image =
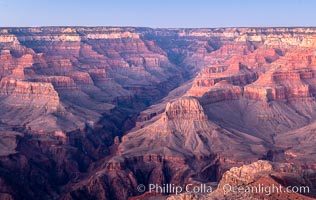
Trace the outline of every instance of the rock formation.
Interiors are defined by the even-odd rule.
[[[223,174],[222,178],[217,187],[217,189],[209,193],[200,194],[172,195],[166,198],[167,200],[198,199],[205,199],[209,200],[218,199],[302,199],[310,200],[314,198],[308,196],[313,192],[307,188],[313,188],[313,182],[315,179],[315,171],[304,171],[304,169],[298,169],[291,164],[281,163],[273,163],[266,161],[259,160],[248,165],[244,165],[240,167],[234,167]],[[298,185],[303,186],[300,192],[294,192],[290,189]]]

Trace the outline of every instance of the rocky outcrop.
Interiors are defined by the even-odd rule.
[[[212,103],[230,100],[236,100],[240,98],[243,94],[243,86],[249,84],[253,82],[257,79],[257,73],[249,71],[246,67],[239,63],[233,65],[225,66],[211,67],[203,68],[194,80],[191,89],[185,95],[192,96],[196,96],[200,98],[203,103]]]
[[[165,116],[168,120],[179,119],[198,120],[207,120],[207,116],[206,116],[202,107],[198,100],[194,98],[184,97],[174,102],[168,103],[167,103],[166,107]]]
[[[257,82],[254,83],[245,87],[244,91],[245,97],[251,99],[269,101],[278,100],[283,101],[290,100],[294,98],[308,98],[312,96],[310,89],[312,87],[305,81],[310,79],[314,76],[312,71],[308,69],[300,71],[300,70],[289,69],[288,71],[274,70],[261,75]]]
[[[279,163],[272,163],[267,161],[259,160],[250,164],[232,168],[223,174],[223,177],[219,183],[216,190],[209,192],[198,192],[193,194],[187,193],[188,194],[172,195],[165,199],[171,200],[176,199],[176,200],[189,199],[205,199],[209,200],[214,199],[266,199],[264,198],[273,199],[304,199],[309,200],[314,199],[312,195],[315,186],[312,183],[315,175],[315,171],[304,172],[304,169],[298,169],[291,164]],[[297,184],[302,186],[301,192],[296,192],[290,191],[291,188],[297,186]],[[288,187],[289,191],[286,191]]]
[[[232,85],[225,80],[224,80],[217,83],[212,87],[208,88],[201,88],[203,89],[193,87],[188,91],[186,95],[193,96],[200,96],[200,101],[204,104],[209,104],[213,103],[218,102],[233,100],[238,100],[241,96],[242,98],[243,92],[242,87]]]
[[[65,89],[72,90],[77,89],[77,87],[74,81],[74,80],[69,77],[61,76],[46,76],[48,77],[43,77],[35,79],[34,81],[38,82],[51,83],[55,89],[60,90]]]
[[[20,105],[26,102],[35,101],[41,104],[46,105],[48,110],[56,111],[59,104],[59,97],[52,84],[44,83],[26,82],[7,78],[3,78],[0,83],[0,95],[7,98],[8,104],[15,105]],[[8,101],[8,98],[10,98],[10,101]]]
[[[193,87],[210,87],[223,80],[234,85],[246,85],[253,82],[257,79],[257,76],[255,72],[252,72],[248,70],[240,64],[235,64],[226,67],[224,66],[203,68],[199,74],[195,79],[194,84],[193,82]]]
[[[272,164],[267,161],[262,161],[260,160],[258,161],[248,165],[244,165],[240,167],[234,167],[230,169],[230,170],[224,173],[220,182],[218,186],[218,188],[223,188],[224,184],[230,184],[235,186],[242,185],[246,185],[251,183],[255,181],[256,177],[255,177],[258,173],[262,173],[271,171],[274,169],[273,168]]]
[[[74,72],[69,75],[73,80],[74,80],[76,84],[80,85],[82,87],[89,86],[93,85],[93,81],[90,74],[86,72]]]
[[[304,169],[299,169],[290,164],[280,163],[273,163],[266,161],[259,160],[259,161],[246,165],[242,166],[238,168],[234,167],[228,171],[224,173],[222,178],[219,183],[218,188],[214,193],[209,195],[209,199],[216,198],[227,198],[242,199],[246,197],[249,198],[262,198],[265,196],[269,196],[269,198],[286,199],[314,199],[311,197],[307,197],[312,195],[315,186],[311,184],[315,175],[315,171],[309,171],[309,176],[306,176],[306,172],[304,172]],[[250,192],[245,191],[241,192],[234,192],[227,189],[227,185],[234,187],[253,187],[255,191],[255,187],[257,192]],[[296,192],[286,191],[286,188],[291,188],[298,185],[310,188],[306,191]],[[269,189],[259,192],[258,187],[272,187],[268,190]]]
[[[25,54],[20,57],[16,58],[13,56],[11,51],[9,50],[1,50],[0,55],[0,62],[1,60],[0,69],[0,77],[2,77],[9,76],[13,78],[24,79],[25,75],[24,72],[24,68],[32,65],[34,61],[33,60],[33,56],[30,54]]]

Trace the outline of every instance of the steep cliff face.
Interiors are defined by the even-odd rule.
[[[285,71],[281,71],[276,70],[270,71],[262,75],[258,81],[250,85],[245,87],[245,96],[250,99],[262,100],[267,101],[271,101],[275,100],[284,101],[290,100],[294,98],[307,98],[312,97],[311,87],[315,87],[309,84],[308,85],[308,80],[313,78],[314,72],[310,69],[294,70],[296,69],[289,69]]]
[[[259,159],[288,162],[292,159],[295,166],[315,169],[314,161],[315,149],[313,134],[313,123],[316,118],[314,97],[316,93],[315,67],[316,28],[226,28],[204,29],[167,29],[104,27],[43,27],[39,28],[0,28],[0,166],[0,194],[7,198],[21,199],[23,194],[26,199],[49,199],[123,199],[140,194],[136,188],[138,184],[159,183],[171,183],[183,185],[192,182],[218,182],[223,177],[222,183],[231,181],[230,177],[235,171],[224,173],[232,167],[250,163]],[[264,176],[261,180],[254,178],[250,180],[272,182],[276,180]],[[267,167],[274,163],[262,163]]]
[[[34,83],[29,82],[25,82],[18,80],[7,78],[3,78],[2,80],[1,78],[0,89],[1,87],[0,92],[1,96],[4,96],[8,97],[9,96],[16,99],[17,103],[25,103],[26,101],[37,100],[42,100],[43,103],[47,102],[49,108],[56,111],[59,101],[58,93],[54,90],[54,88],[52,84],[42,83],[32,82]],[[13,100],[11,103],[14,104]]]

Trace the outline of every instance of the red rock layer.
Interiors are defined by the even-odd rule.
[[[11,99],[10,104],[23,104],[24,101],[30,101],[34,100],[41,101],[44,103],[46,102],[47,103],[47,107],[52,110],[57,110],[57,108],[59,104],[60,103],[58,94],[54,89],[53,85],[48,83],[37,83],[25,82],[13,79],[3,78],[0,83],[0,95],[3,97],[10,97]]]
[[[308,98],[312,96],[311,89],[310,91],[311,86],[304,81],[310,79],[314,76],[314,72],[308,69],[303,71],[297,70],[281,71],[275,70],[277,71],[268,72],[261,75],[257,82],[247,86],[245,86],[244,93],[245,97],[251,99],[268,101],[279,100],[283,101],[289,100],[293,98]]]

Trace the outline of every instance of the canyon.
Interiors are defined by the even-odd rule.
[[[176,29],[120,27],[46,27],[18,28],[0,28],[0,199],[60,199],[64,200],[87,199],[148,199],[152,198],[173,199],[265,199],[264,194],[227,194],[220,189],[226,184],[237,186],[280,184],[285,187],[290,185],[309,186],[310,193],[270,194],[270,199],[316,199],[316,139],[315,135],[316,111],[316,28],[226,28]],[[146,190],[141,192],[136,189],[139,184],[146,186],[150,184],[173,184],[181,186],[204,183],[212,185],[217,190],[202,197],[191,194],[152,194]]]

